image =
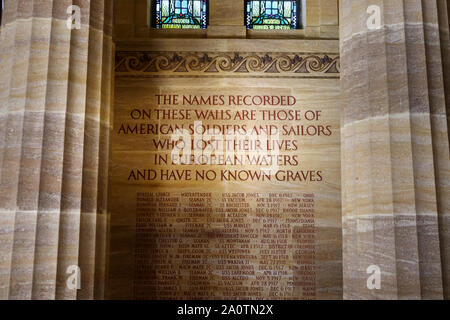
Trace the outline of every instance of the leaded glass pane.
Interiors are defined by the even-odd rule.
[[[155,24],[156,28],[193,29],[206,28],[207,24],[207,0],[155,0]]]
[[[254,16],[260,15],[259,14],[260,6],[260,2],[258,1],[252,1],[252,12]]]
[[[168,17],[169,15],[169,9],[170,5],[169,4],[169,0],[163,0],[162,3],[161,12],[162,10],[162,16],[164,17]]]
[[[284,15],[287,16],[291,17],[292,13],[292,3],[289,1],[285,1],[284,4]]]
[[[299,0],[279,0],[275,1],[261,0],[248,0],[246,8],[246,18],[247,28],[252,29],[296,29],[299,27],[300,15],[297,9],[300,9]]]
[[[201,5],[200,1],[194,1],[194,5],[193,12],[195,13],[193,13],[195,17],[201,17]]]

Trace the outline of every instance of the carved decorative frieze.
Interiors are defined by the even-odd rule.
[[[333,78],[339,78],[340,68],[339,54],[311,53],[248,53],[226,52],[215,53],[207,52],[157,52],[117,51],[115,69],[117,76],[147,76],[151,77],[166,76],[199,76],[274,77]]]

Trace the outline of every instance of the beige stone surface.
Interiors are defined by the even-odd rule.
[[[101,116],[100,105],[109,110],[110,103],[112,44],[112,0],[99,1],[69,0],[7,0],[0,38],[0,51],[2,58],[0,81],[0,119],[1,123],[0,140],[0,211],[2,215],[0,231],[2,239],[0,254],[0,299],[77,299],[77,291],[66,288],[67,266],[78,265],[86,268],[83,284],[85,290],[80,292],[78,298],[102,298],[104,290],[99,289],[94,296],[94,282],[101,288],[104,287],[103,267],[99,267],[98,279],[94,281],[94,264],[104,265],[106,231],[104,218],[97,219],[97,196],[93,203],[90,195],[83,194],[83,185],[92,186],[92,180],[97,185],[106,184],[105,177],[97,183],[97,175],[104,177],[107,164],[104,154],[98,164],[100,137],[100,119],[109,127],[109,112]],[[67,9],[72,3],[82,8],[82,28],[74,31],[66,27]],[[84,240],[89,233],[94,234],[88,241]],[[89,173],[83,175],[83,164]],[[82,209],[89,209],[88,218]],[[97,253],[97,260],[89,258]],[[107,146],[107,135],[102,141]],[[97,156],[86,153],[97,151]],[[102,72],[103,58],[105,71]],[[93,208],[86,205],[94,203]],[[101,186],[103,191],[107,186]]]
[[[161,69],[159,74],[138,74],[131,69],[127,70],[116,70],[114,122],[112,132],[110,179],[111,184],[109,209],[111,213],[110,248],[110,260],[108,266],[108,298],[128,299],[136,297],[136,281],[135,248],[140,245],[136,241],[136,192],[196,192],[214,191],[218,196],[222,192],[314,192],[317,200],[316,215],[316,286],[315,297],[321,299],[341,299],[341,257],[339,128],[340,92],[338,74],[328,74],[328,79],[318,79],[323,75],[318,72],[295,76],[284,71],[263,77],[258,72],[247,75],[230,74],[224,72],[212,77],[199,76],[193,79],[189,76],[196,72],[171,74]],[[151,158],[160,152],[152,146],[150,136],[124,136],[117,133],[121,123],[129,123],[129,113],[134,107],[156,109],[157,103],[154,94],[164,92],[204,95],[209,94],[273,94],[294,95],[298,101],[295,109],[316,108],[323,110],[324,119],[320,122],[332,124],[334,135],[326,138],[301,138],[301,167],[323,169],[326,173],[326,182],[322,184],[270,183],[213,182],[209,185],[201,182],[173,182],[157,181],[131,182],[126,179],[131,168],[151,168]],[[262,57],[266,53],[275,57],[277,52],[284,53],[327,54],[332,57],[338,50],[336,41],[290,41],[257,39],[253,40],[204,39],[186,40],[170,40],[157,39],[153,40],[121,42],[117,49],[120,57],[128,51],[173,53],[189,51],[207,47],[209,53],[237,52],[244,56],[250,42],[252,50]],[[172,297],[183,297],[182,289],[191,291],[193,296],[198,290],[183,277],[181,290],[171,292]],[[300,287],[296,287],[284,298],[301,298]],[[223,287],[218,286],[213,294],[217,298],[225,297]],[[211,227],[208,233],[217,234],[224,226],[219,224]],[[208,264],[213,270],[217,265],[212,255]],[[181,225],[172,235],[181,237]],[[222,277],[216,276],[209,279],[211,285]],[[264,290],[261,297],[273,297],[268,291]],[[159,297],[156,293],[147,292],[148,297]],[[252,294],[247,294],[244,298],[254,298]],[[284,265],[289,266],[294,262],[290,260]],[[208,123],[224,123],[220,121],[208,121]],[[314,79],[301,79],[303,75]],[[168,166],[171,170],[177,166]]]
[[[210,0],[209,25],[206,30],[157,30],[148,27],[152,18],[147,15],[150,13],[149,0],[115,0],[115,32],[118,41],[134,39],[165,38],[253,38],[297,39],[338,39],[339,30],[338,15],[338,0],[302,0],[302,5],[306,7],[303,14],[304,28],[296,30],[273,30],[269,32],[262,30],[247,30],[244,23],[245,9],[244,0]]]
[[[435,127],[440,129],[435,130],[435,133],[441,137],[437,140],[444,143],[443,147],[438,148],[437,157],[446,157],[445,144],[445,128],[447,127],[447,138],[450,143],[450,134],[448,128],[450,128],[450,47],[449,28],[450,6],[448,1],[439,0],[437,3],[437,9],[439,26],[440,44],[442,63],[443,78],[445,94],[445,100],[446,110],[441,110],[439,115],[432,117],[432,121],[436,123]],[[450,258],[449,254],[450,248],[449,218],[448,214],[440,214],[439,218],[440,232],[440,239],[441,255],[443,270],[444,296],[448,299],[450,296]],[[439,187],[437,189],[438,198],[442,199],[441,204],[438,203],[438,208],[444,212],[449,212],[448,205],[449,197],[445,195],[448,194],[448,184],[444,181],[450,181],[448,177],[438,177],[437,183]],[[445,121],[444,112],[448,121],[446,126]],[[442,196],[446,196],[445,200]]]
[[[135,225],[135,189],[147,190],[147,184],[131,187],[116,179],[126,166],[137,166],[153,151],[142,153],[130,148],[149,149],[148,143],[138,139],[132,142],[115,138],[111,147],[109,141],[114,132],[112,106],[115,100],[116,124],[124,119],[122,113],[131,103],[162,89],[202,91],[206,87],[214,91],[289,92],[303,98],[301,104],[325,105],[333,116],[329,120],[337,127],[341,117],[341,135],[328,145],[306,145],[305,161],[328,169],[333,183],[316,190],[322,195],[317,210],[318,235],[317,242],[317,297],[353,299],[441,299],[450,297],[450,162],[449,158],[450,96],[450,49],[449,26],[450,6],[447,0],[374,0],[369,4],[380,5],[383,25],[380,30],[367,30],[367,0],[305,0],[304,29],[275,31],[245,30],[243,0],[211,0],[210,24],[207,30],[155,30],[149,27],[148,0],[5,0],[0,38],[0,299],[100,299],[104,297],[128,298],[133,296]],[[321,72],[322,79],[301,79],[287,73],[280,77],[242,78],[235,74],[217,75],[211,78],[191,78],[186,74],[175,77],[169,71],[159,78],[151,74],[140,80],[120,76],[114,87],[114,41],[119,51],[184,52],[207,51],[208,57],[227,52],[277,53],[290,57],[329,52],[334,60],[338,55],[338,38],[341,46],[340,75]],[[68,290],[66,269],[72,265],[82,266],[82,291]],[[367,290],[367,267],[374,264],[382,269],[382,286],[380,290]],[[81,6],[81,30],[66,29],[67,5]],[[326,148],[332,161],[321,161],[320,154]],[[176,187],[156,185],[155,189]],[[228,188],[219,184],[216,191]],[[340,153],[340,163],[333,161]],[[114,99],[115,87],[120,96]],[[292,183],[282,188],[294,188]],[[342,221],[335,218],[342,213]]]
[[[442,59],[446,60],[439,36],[439,27],[444,34],[448,25],[442,26],[443,3],[438,1],[376,1],[372,3],[381,7],[382,26],[377,30],[369,30],[366,24],[366,3],[362,1],[340,1],[341,41],[342,92],[345,102],[342,114],[342,159],[344,299],[443,299],[448,286],[446,278],[448,247],[447,240],[448,192],[449,158],[448,129],[446,124],[445,97]],[[381,290],[369,290],[366,285],[366,269],[373,264],[381,267]]]

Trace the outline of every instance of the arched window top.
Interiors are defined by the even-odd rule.
[[[301,13],[301,0],[246,0],[246,25],[248,29],[276,29],[280,30],[287,29],[297,29],[302,28]]]
[[[154,27],[161,29],[203,29],[207,27],[208,21],[208,0],[154,0]]]

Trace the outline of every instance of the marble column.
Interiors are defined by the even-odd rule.
[[[449,261],[450,167],[448,131],[448,13],[445,0],[340,0],[341,86],[345,102],[341,120],[342,156],[344,299],[436,299],[449,298]],[[379,267],[381,274],[381,288],[369,289],[367,282],[369,275],[366,269],[371,266]],[[377,12],[367,10],[372,4],[380,8],[380,28],[369,27],[367,20]]]
[[[112,0],[6,0],[0,38],[0,55],[2,59],[0,66],[0,299],[103,299],[107,220],[106,208],[108,157],[108,134],[110,122],[112,45]],[[78,266],[81,270],[81,290],[75,290],[67,286],[68,266]],[[73,4],[81,9],[81,29],[67,27],[67,10]]]

